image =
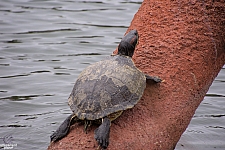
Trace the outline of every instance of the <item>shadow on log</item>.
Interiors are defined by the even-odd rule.
[[[143,97],[134,108],[126,111],[116,120],[112,123],[111,128],[109,150],[117,150],[158,149],[173,150],[180,137],[188,125],[195,111],[203,99],[210,86],[220,70],[225,63],[225,31],[225,7],[223,2],[186,0],[182,1],[155,1],[145,0],[136,14],[128,30],[137,29],[140,36],[137,48],[133,58],[137,67],[149,75],[157,76],[166,81],[158,85],[147,85]],[[48,150],[59,149],[96,149],[98,146],[94,138],[94,129],[98,126],[92,126],[87,135],[83,131],[83,125],[76,124],[71,127],[70,132],[65,138],[55,143],[50,144]]]

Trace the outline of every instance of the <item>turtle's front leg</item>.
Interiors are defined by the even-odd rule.
[[[109,118],[108,117],[104,117],[101,125],[96,129],[95,128],[94,135],[95,133],[94,137],[98,143],[100,147],[101,146],[104,150],[105,149],[108,147],[109,143],[109,142],[110,126],[111,122]]]
[[[65,119],[67,120],[64,120],[64,121],[59,127],[50,137],[51,141],[54,142],[59,140],[66,136],[68,133],[71,125],[77,121],[79,119],[73,114],[72,114]]]
[[[145,75],[147,82],[148,80],[153,81],[156,83],[159,83],[163,81],[160,79],[160,78],[147,75],[146,73]]]

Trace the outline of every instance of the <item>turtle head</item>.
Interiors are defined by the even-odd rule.
[[[124,36],[121,41],[118,47],[118,55],[123,55],[127,56],[132,57],[136,46],[138,41],[138,34],[137,30],[132,30]]]

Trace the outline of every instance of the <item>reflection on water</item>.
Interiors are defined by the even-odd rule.
[[[81,71],[90,64],[100,60],[111,54],[124,34],[142,1],[138,0],[133,1],[119,0],[110,1],[106,0],[96,1],[83,1],[79,0],[73,1],[40,1],[26,0],[22,1],[12,0],[10,1],[1,1],[0,8],[0,92],[0,144],[4,143],[4,139],[18,145],[12,149],[46,149],[49,143],[49,136],[71,112],[67,104],[67,99],[73,87],[74,82]],[[224,114],[223,109],[225,97],[224,89],[225,69],[222,69],[219,75],[214,82],[207,95],[193,118],[191,123],[179,142],[176,149],[189,149],[206,148],[205,144],[207,143],[209,149],[215,147],[219,149],[223,147],[224,131]]]

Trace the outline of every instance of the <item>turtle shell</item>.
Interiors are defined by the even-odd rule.
[[[146,86],[146,80],[145,76],[134,64],[131,58],[127,56],[117,55],[108,57],[104,60],[100,61],[89,66],[81,72],[75,84],[71,94],[68,100],[69,105],[71,109],[79,119],[84,120],[84,119],[91,120],[96,120],[104,117],[116,112],[128,109],[134,107],[140,99],[143,93]]]

